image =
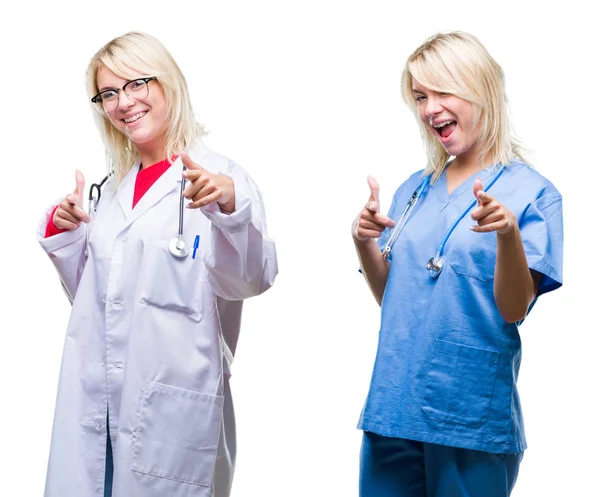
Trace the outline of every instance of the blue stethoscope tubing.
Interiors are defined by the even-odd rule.
[[[387,260],[394,244],[407,222],[410,214],[425,191],[430,183],[430,175],[427,175],[422,181],[409,200],[396,227],[392,233],[382,252],[383,259]],[[440,245],[436,255],[429,260],[426,266],[432,278],[437,278],[441,272],[444,260],[442,255],[446,244],[449,238],[457,226],[466,215],[476,204],[477,199],[473,198],[469,204],[461,213],[449,228],[446,233]],[[505,169],[505,165],[500,165],[499,169],[487,185],[482,189],[485,193],[493,186]]]

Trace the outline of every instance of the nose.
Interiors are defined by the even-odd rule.
[[[126,92],[124,90],[120,90],[118,94],[118,108],[121,109],[127,109],[135,105],[135,100],[128,96]]]
[[[427,99],[425,111],[425,115],[429,118],[432,118],[438,114],[442,112],[443,109],[439,99],[436,95],[430,95]]]

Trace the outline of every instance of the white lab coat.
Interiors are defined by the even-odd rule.
[[[201,242],[195,258],[176,259],[168,252],[167,243],[177,234],[182,165],[179,158],[131,209],[137,169],[135,165],[116,190],[106,184],[93,224],[44,239],[44,233],[50,210],[41,220],[37,237],[57,269],[64,288],[73,305],[66,336],[57,399],[45,493],[45,497],[102,497],[104,488],[107,408],[114,456],[113,497],[223,497],[229,495],[235,455],[233,411],[228,387],[229,369],[238,336],[243,299],[260,294],[272,285],[277,272],[275,244],[267,237],[262,199],[256,185],[237,164],[210,151],[199,141],[188,152],[193,160],[209,171],[229,175],[235,184],[236,211],[230,215],[222,214],[215,202],[201,209],[184,210],[184,240],[191,245],[198,234]],[[84,256],[86,229],[90,230],[88,259]]]

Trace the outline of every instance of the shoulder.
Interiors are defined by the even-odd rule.
[[[188,147],[188,153],[192,159],[205,169],[215,174],[221,174],[227,176],[233,180],[236,186],[236,190],[260,197],[260,193],[258,187],[248,172],[233,160],[225,156],[211,150],[198,138],[192,147]]]
[[[532,166],[520,161],[514,161],[507,165],[504,172],[512,185],[519,185],[514,189],[528,194],[532,200],[548,196],[553,198],[560,199],[561,194],[552,182]]]
[[[394,201],[397,202],[402,200],[411,196],[424,179],[424,169],[422,169],[410,175],[396,190],[394,196]]]
[[[231,159],[211,150],[204,144],[200,138],[197,138],[194,144],[188,148],[188,153],[192,159],[206,169],[214,173],[227,172],[231,170],[235,163]]]

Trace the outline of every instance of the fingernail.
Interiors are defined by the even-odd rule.
[[[191,205],[189,202],[187,205],[186,203],[186,208],[189,209],[191,209],[190,205]]]
[[[185,171],[183,171],[182,174],[183,177],[188,178],[189,176],[189,174],[187,170]]]

